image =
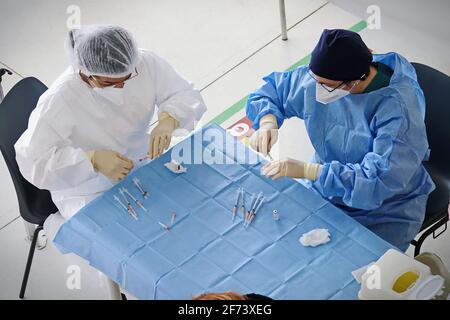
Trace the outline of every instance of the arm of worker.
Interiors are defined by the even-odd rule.
[[[158,117],[159,121],[157,126],[151,131],[150,136],[148,154],[151,159],[160,155],[170,146],[172,136],[174,129],[181,128],[190,131],[194,129],[195,125],[206,111],[206,107],[200,93],[193,85],[178,74],[171,65],[163,59],[153,54],[152,53],[156,98],[156,103],[159,110]]]
[[[253,123],[253,128],[257,130],[251,137],[250,144],[253,149],[265,155],[269,152],[278,139],[278,129],[282,124],[285,119],[295,116],[303,118],[303,99],[304,91],[301,80],[306,72],[301,68],[293,71],[278,73],[276,72],[269,75],[264,78],[265,84],[249,96],[246,106],[246,112],[247,116]]]
[[[206,110],[206,106],[200,93],[191,82],[187,81],[180,75],[175,70],[168,62],[154,54],[154,64],[156,92],[156,101],[159,111],[159,118],[163,114],[167,114],[177,121],[179,127],[190,131],[194,129],[196,122],[200,120]]]
[[[70,120],[70,109],[65,108],[64,96],[42,96],[37,106],[30,115],[28,127],[15,144],[16,158],[19,168],[24,178],[39,188],[55,191],[73,188],[83,184],[86,191],[92,186],[94,192],[98,192],[97,179],[101,174],[114,181],[121,180],[133,167],[132,161],[114,151],[106,150],[84,150],[73,145],[70,139],[75,126]],[[65,113],[65,117],[60,116]]]
[[[298,160],[288,158],[283,160],[278,160],[267,163],[262,167],[262,173],[273,180],[283,177],[298,178],[306,179],[314,181],[320,176],[322,169],[322,165],[315,163],[308,163]]]
[[[265,82],[260,88],[249,96],[246,106],[246,115],[253,123],[253,128],[257,131],[260,127],[261,121],[265,116],[269,114],[274,116],[276,120],[276,125],[278,129],[283,123],[284,119],[296,116],[303,119],[303,103],[304,93],[303,78],[306,72],[303,67],[292,71],[284,72],[274,72],[263,78]]]
[[[25,179],[40,189],[55,190],[60,190],[72,188],[97,177],[98,173],[94,169],[87,155],[82,149],[71,146],[70,142],[53,128],[45,118],[37,119],[38,112],[33,112],[31,116],[28,129],[24,132],[15,145],[16,159],[20,170]]]
[[[407,110],[403,105],[392,99],[384,105],[385,110],[377,113],[382,116],[376,116],[372,124],[376,134],[373,143],[373,150],[365,155],[361,162],[344,164],[334,161],[323,165],[321,174],[315,183],[315,187],[326,197],[342,197],[343,202],[350,207],[369,210],[379,207],[385,200],[403,191],[419,168],[428,150],[428,146],[423,119],[416,115],[416,119],[411,119],[415,115],[409,115],[407,111],[402,111],[392,117],[392,110]]]

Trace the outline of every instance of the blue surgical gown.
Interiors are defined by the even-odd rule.
[[[414,68],[404,57],[395,53],[373,55],[375,60],[389,66],[394,71],[389,86],[371,92],[360,94],[351,94],[327,105],[317,102],[315,98],[315,80],[309,75],[307,65],[288,72],[273,73],[264,78],[265,84],[258,90],[250,95],[246,107],[246,112],[256,130],[259,126],[259,119],[266,114],[274,114],[280,127],[286,118],[297,117],[303,119],[310,139],[315,151],[313,161],[324,165],[319,178],[308,185],[359,222],[387,241],[404,251],[419,231],[424,218],[427,199],[429,194],[434,188],[434,183],[421,163],[429,158],[429,149],[424,121],[425,109],[425,99],[417,80]]]

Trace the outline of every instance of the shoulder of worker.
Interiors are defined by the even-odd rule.
[[[140,60],[137,65],[138,68],[143,67],[143,65],[147,65],[146,66],[151,69],[154,69],[163,64],[163,65],[167,65],[168,63],[167,61],[152,51],[146,49],[140,48],[139,47]]]
[[[278,83],[280,82],[289,81],[293,85],[297,87],[302,87],[306,85],[305,81],[312,80],[308,73],[309,67],[308,65],[302,65],[295,68],[291,68],[285,71],[276,71],[269,74],[262,79],[269,82],[274,81]]]
[[[59,76],[41,96],[38,101],[37,105],[32,115],[39,118],[48,118],[53,120],[65,115],[70,112],[70,101],[78,101],[80,94],[81,79],[79,77],[72,67],[69,67]]]
[[[401,116],[406,120],[419,119],[423,119],[425,115],[425,101],[423,93],[417,81],[416,73],[414,68],[404,57],[397,53],[392,52],[384,54],[374,54],[374,61],[382,62],[393,70],[393,72],[389,86],[380,90],[380,94],[382,98],[378,112],[379,111],[388,115],[395,116]]]

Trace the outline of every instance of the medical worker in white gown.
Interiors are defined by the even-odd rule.
[[[113,26],[87,26],[69,32],[67,44],[72,64],[50,87],[39,99],[37,106],[30,116],[28,127],[15,145],[16,157],[22,175],[31,183],[41,189],[48,189],[63,218],[68,219],[89,202],[121,180],[137,165],[139,159],[146,155],[150,158],[157,157],[169,146],[173,131],[178,128],[191,130],[206,110],[202,97],[192,84],[181,77],[167,62],[150,51],[138,49],[132,35],[122,28]],[[149,135],[149,125],[156,109],[159,121]]]

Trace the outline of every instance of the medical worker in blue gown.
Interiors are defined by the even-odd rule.
[[[287,72],[275,72],[264,78],[265,84],[249,96],[246,112],[256,131],[251,140],[252,147],[265,155],[277,140],[277,129],[282,126],[284,119],[295,117],[303,118],[310,139],[315,150],[314,156],[310,163],[289,159],[268,163],[263,168],[263,173],[274,180],[283,176],[307,179],[311,187],[362,224],[401,250],[406,250],[410,242],[419,231],[424,218],[427,199],[435,185],[421,163],[430,157],[424,121],[425,103],[423,92],[419,86],[413,66],[398,53],[372,54],[357,33],[345,30],[325,30],[313,52],[310,64]]]

